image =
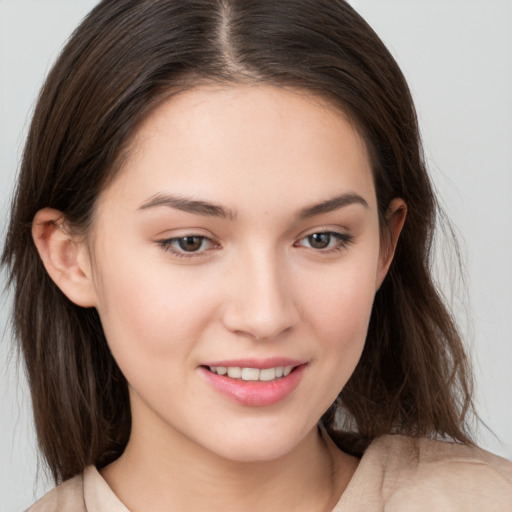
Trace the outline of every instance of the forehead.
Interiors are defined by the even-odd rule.
[[[230,86],[203,86],[174,96],[154,111],[141,126],[131,144],[129,156],[116,179],[107,190],[106,197],[123,195],[125,201],[136,203],[157,193],[170,193],[203,198],[212,198],[230,207],[249,206],[252,197],[266,197],[269,209],[282,202],[299,209],[302,204],[326,199],[326,195],[349,192],[366,193],[370,205],[374,200],[373,179],[365,144],[352,124],[342,112],[321,98],[299,91],[264,85],[234,85]]]

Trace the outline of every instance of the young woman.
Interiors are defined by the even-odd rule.
[[[15,292],[14,323],[28,369],[39,443],[58,486],[30,511],[291,510],[509,510],[512,506],[512,464],[475,447],[466,424],[471,410],[471,377],[460,337],[430,277],[430,247],[438,208],[422,157],[413,103],[400,70],[371,28],[344,1],[113,0],[100,2],[75,32],[48,78],[37,105],[26,146],[3,257]]]

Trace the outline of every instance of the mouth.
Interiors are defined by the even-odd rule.
[[[198,369],[211,387],[222,395],[241,405],[256,407],[269,406],[280,402],[292,394],[299,384],[309,363],[297,361],[281,361],[274,363],[268,361],[264,363],[236,362],[229,362],[232,364],[215,364],[201,365]]]
[[[288,365],[286,366],[279,366],[261,369],[252,367],[230,366],[210,366],[204,367],[209,371],[217,375],[224,376],[234,379],[245,381],[254,381],[269,382],[286,377],[299,366]]]

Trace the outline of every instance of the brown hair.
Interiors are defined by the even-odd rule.
[[[374,437],[387,433],[403,433],[415,436],[442,436],[470,444],[466,417],[471,408],[471,377],[460,336],[431,278],[431,247],[438,206],[425,168],[413,102],[403,75],[380,39],[359,15],[343,0],[104,0],[86,18],[72,36],[49,75],[40,95],[25,147],[2,263],[9,268],[14,295],[13,326],[24,356],[31,389],[36,427],[41,450],[56,481],[71,477],[91,463],[101,467],[118,458],[128,441],[131,421],[126,381],[111,355],[96,310],[81,308],[69,301],[47,275],[31,237],[31,223],[36,212],[45,207],[59,209],[76,230],[87,230],[99,194],[119,168],[131,139],[143,119],[174,92],[206,83],[264,83],[310,91],[344,110],[362,134],[371,156],[381,219],[393,197],[404,198],[409,211],[391,268],[375,299],[364,352],[353,375],[322,421],[341,447],[359,455]]]

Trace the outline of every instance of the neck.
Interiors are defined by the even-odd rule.
[[[175,510],[201,511],[205,510],[229,512],[233,510],[245,510],[254,512],[274,510],[313,511],[330,511],[346,486],[357,465],[356,461],[327,443],[316,428],[309,432],[294,450],[279,458],[271,461],[243,462],[228,460],[203,448],[179,433],[160,435],[149,434],[134,422],[131,439],[121,458],[102,470],[103,477],[121,500],[132,512]]]

